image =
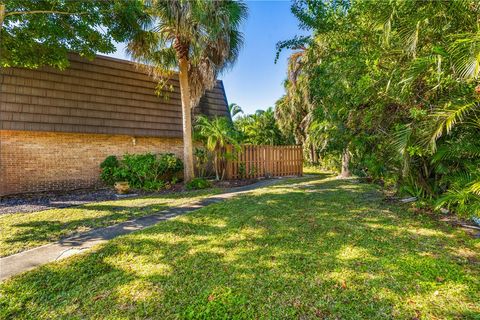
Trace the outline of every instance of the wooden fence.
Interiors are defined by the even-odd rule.
[[[303,155],[301,146],[291,146],[243,145],[236,149],[231,146],[227,147],[227,151],[230,155],[227,160],[225,166],[227,179],[233,179],[252,178],[265,177],[303,175]]]

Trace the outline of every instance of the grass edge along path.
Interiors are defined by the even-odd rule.
[[[8,256],[68,238],[83,234],[99,228],[104,228],[124,222],[158,213],[176,207],[185,205],[220,194],[236,192],[269,184],[278,183],[286,179],[274,179],[270,180],[262,180],[250,185],[225,189],[213,188],[202,190],[178,192],[166,194],[142,196],[113,200],[87,203],[87,204],[62,208],[51,209],[28,213],[14,213],[0,215],[0,258]],[[292,179],[305,179],[309,177],[297,177]]]
[[[87,232],[97,228],[105,227],[155,213],[172,207],[199,200],[211,195],[219,194],[222,190],[215,188],[211,189],[162,195],[126,198],[115,200],[88,203],[83,205],[45,210],[29,213],[16,213],[0,215],[0,257],[4,257],[30,249],[54,242],[64,238]]]

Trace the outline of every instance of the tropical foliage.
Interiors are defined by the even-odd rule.
[[[236,116],[244,113],[242,109],[239,105],[235,103],[232,103],[228,105],[228,107],[230,114],[231,119],[234,119]]]
[[[68,52],[75,52],[92,59],[96,53],[111,53],[116,51],[114,43],[128,40],[136,32],[147,16],[143,10],[142,1],[123,1],[119,0],[89,1],[44,0],[40,1],[17,0],[0,0],[0,67],[19,67],[36,68],[46,65],[63,69],[68,66]]]
[[[236,60],[243,41],[242,34],[239,30],[241,24],[247,15],[247,7],[243,2],[230,0],[222,1],[211,1],[205,0],[189,1],[185,0],[173,1],[162,1],[152,0],[145,1],[146,9],[150,16],[150,22],[144,24],[143,29],[134,36],[128,45],[128,51],[134,60],[146,64],[146,68],[162,83],[172,77],[174,72],[178,71],[182,102],[183,128],[184,160],[185,165],[184,176],[188,183],[194,176],[192,133],[192,123],[191,118],[192,110],[198,103],[205,90],[213,88],[216,82],[217,76],[221,71],[231,66]]]
[[[397,186],[399,191],[435,201],[437,208],[448,207],[463,215],[480,215],[480,89],[478,77],[480,72],[480,44],[479,29],[480,7],[477,1],[353,1],[302,0],[293,2],[292,11],[298,18],[302,27],[311,31],[312,37],[298,37],[278,44],[279,51],[285,48],[296,49],[290,58],[285,96],[277,102],[276,116],[283,132],[289,132],[321,161],[339,169],[342,161],[344,168],[356,174]]]
[[[205,176],[211,158],[213,158],[213,165],[215,172],[216,180],[224,179],[225,169],[226,160],[233,155],[228,151],[231,147],[236,148],[241,144],[268,145],[275,145],[294,144],[293,136],[285,136],[280,130],[278,126],[273,108],[268,108],[265,110],[257,110],[254,114],[248,115],[239,115],[244,113],[239,105],[232,103],[229,107],[231,118],[235,118],[233,122],[227,117],[217,117],[209,118],[205,116],[198,116],[195,123],[195,136],[196,140],[201,142],[205,148],[196,148],[194,153],[197,172],[201,177]]]
[[[210,119],[204,116],[199,116],[196,120],[196,138],[201,141],[202,141],[207,150],[213,154],[213,161],[216,179],[218,180],[223,179],[225,172],[225,161],[228,156],[226,148],[229,145],[237,145],[238,138],[231,121],[225,117],[217,117]]]
[[[257,110],[254,114],[241,116],[237,117],[234,122],[236,130],[240,133],[240,138],[243,143],[258,145],[281,145],[294,143],[293,141],[284,135],[280,130],[274,114],[274,110],[270,107],[265,110]]]

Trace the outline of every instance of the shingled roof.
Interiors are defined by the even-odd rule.
[[[0,130],[15,130],[84,133],[117,134],[137,136],[168,137],[182,137],[181,104],[178,79],[172,79],[168,85],[173,87],[173,92],[166,90],[159,96],[155,94],[156,83],[149,75],[135,67],[132,62],[102,56],[90,61],[75,55],[70,56],[71,65],[63,71],[48,67],[35,70],[19,68],[6,68],[0,71]],[[206,92],[195,111],[211,116],[228,116],[228,105],[222,81],[218,81],[214,89]]]

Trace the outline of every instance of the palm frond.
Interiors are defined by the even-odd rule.
[[[459,123],[462,122],[466,115],[471,112],[478,109],[479,105],[477,102],[473,102],[462,104],[453,104],[449,102],[445,107],[436,111],[431,116],[436,120],[437,124],[435,129],[430,139],[430,146],[433,151],[437,150],[436,149],[436,142],[444,133],[449,134],[454,126]]]
[[[247,15],[247,5],[242,1],[227,0],[223,1],[169,1],[149,0],[145,2],[153,24],[136,33],[126,48],[128,53],[135,61],[146,65],[148,70],[160,81],[166,75],[170,75],[177,70],[178,62],[178,56],[188,56],[188,76],[190,91],[190,106],[195,107],[206,90],[214,88],[219,73],[233,65],[237,58],[243,42],[243,37],[239,29]],[[181,45],[175,47],[176,43]]]
[[[473,182],[470,187],[470,191],[475,194],[479,196],[480,196],[480,180]]]
[[[480,34],[476,33],[468,33],[464,34],[455,35],[455,41],[449,46],[448,51],[451,57],[455,72],[462,78],[477,78],[480,72]]]

